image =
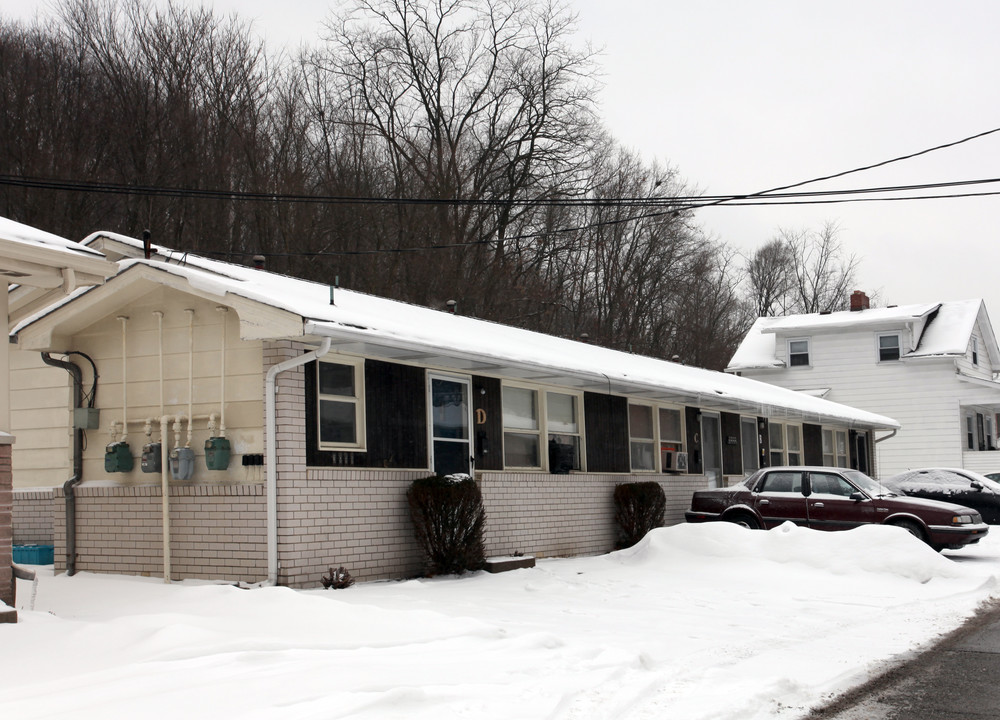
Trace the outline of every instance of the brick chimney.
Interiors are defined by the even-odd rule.
[[[852,312],[865,310],[870,308],[870,300],[866,293],[862,291],[857,290],[852,293],[850,300],[850,309]]]

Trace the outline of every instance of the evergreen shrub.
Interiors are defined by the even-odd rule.
[[[662,525],[666,506],[665,494],[659,483],[654,481],[619,483],[614,491],[615,516],[619,529],[618,548],[632,547],[651,530]]]
[[[476,482],[469,476],[431,477],[414,480],[408,490],[407,497],[417,541],[425,554],[427,575],[455,574],[482,569],[485,564],[484,536],[486,517],[480,490]]]

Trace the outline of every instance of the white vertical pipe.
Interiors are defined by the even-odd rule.
[[[306,354],[291,358],[271,367],[266,374],[265,390],[266,460],[267,553],[268,559],[268,584],[273,585],[277,584],[279,566],[277,532],[277,449],[276,426],[276,378],[279,373],[307,363],[324,355],[330,350],[331,338],[325,336],[320,347]]]
[[[128,419],[127,412],[127,356],[126,333],[126,327],[129,316],[116,316],[122,325],[122,427],[122,432],[121,441],[125,443],[127,436]]]
[[[222,336],[220,381],[221,385],[220,396],[221,400],[219,436],[224,438],[226,429],[225,420],[225,376],[227,336],[226,332],[228,308],[224,306],[217,306],[216,310],[222,313],[223,320],[222,325]]]
[[[161,467],[162,471],[161,488],[162,497],[163,577],[165,583],[171,583],[170,519],[169,488],[169,467],[168,444],[166,440],[168,433],[169,416],[163,414],[160,419],[161,447]]]
[[[185,447],[190,447],[192,436],[193,412],[193,378],[194,356],[194,309],[189,308],[184,311],[188,314],[189,323],[188,352],[189,387],[188,418],[188,427],[186,443]]]

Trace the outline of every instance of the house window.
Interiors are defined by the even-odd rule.
[[[985,424],[985,435],[986,445],[984,449],[989,450],[994,450],[995,448],[993,430],[993,419],[991,415],[986,415],[984,420]]]
[[[504,463],[506,467],[541,468],[538,392],[530,389],[517,387],[505,386],[502,391],[503,403],[504,447]]]
[[[809,351],[809,343],[808,339],[799,339],[788,341],[788,348],[789,366],[794,367],[807,366],[810,364]]]
[[[652,471],[656,470],[655,461],[655,442],[653,418],[653,410],[652,406],[629,404],[629,424],[631,467],[633,471]]]
[[[847,431],[841,430],[835,431],[836,455],[836,463],[838,467],[846,468],[849,467],[848,436]]]
[[[971,450],[975,450],[974,421],[972,415],[967,415],[966,420],[967,449]]]
[[[900,338],[899,334],[884,334],[878,336],[878,344],[879,362],[894,361],[900,359]]]
[[[682,411],[677,408],[658,408],[658,410],[661,469],[665,471],[676,470],[686,470],[686,467],[679,467],[677,459],[679,453],[684,451]]]
[[[362,364],[335,363],[323,360],[317,363],[318,412],[319,440],[320,449],[362,449],[364,445],[363,384]]]
[[[789,465],[802,465],[801,440],[801,430],[799,426],[791,425],[786,425],[787,455]]]
[[[581,470],[581,439],[579,415],[580,399],[575,395],[548,391],[546,395],[546,423],[550,455],[549,462],[551,472],[563,472],[571,470]]]
[[[972,364],[978,366],[978,338],[973,336],[972,341]]]
[[[784,448],[784,426],[777,423],[770,423],[768,435],[769,437],[769,465],[773,467],[785,465]]]
[[[822,445],[823,465],[830,467],[835,466],[836,461],[834,441],[834,430],[824,428],[822,431]]]

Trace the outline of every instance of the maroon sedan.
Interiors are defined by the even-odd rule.
[[[864,524],[884,524],[902,527],[937,550],[960,547],[977,542],[987,534],[988,528],[978,512],[960,505],[897,495],[883,488],[879,482],[856,470],[828,467],[773,467],[760,470],[736,486],[695,492],[686,515],[687,522],[730,521],[753,529],[772,528],[788,521],[819,530],[845,530]]]

